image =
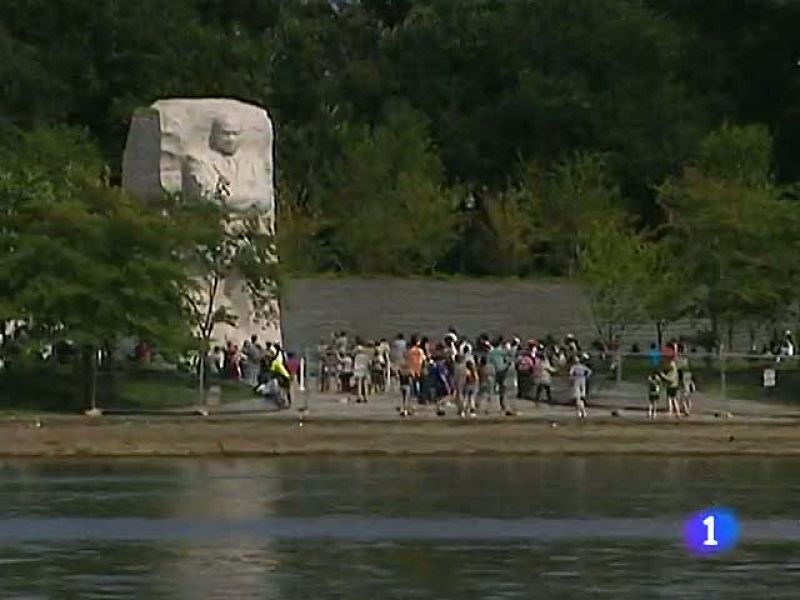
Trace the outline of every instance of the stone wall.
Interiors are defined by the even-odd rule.
[[[415,332],[440,337],[451,325],[471,336],[480,333],[517,335],[522,338],[542,338],[550,333],[559,338],[571,332],[583,340],[590,341],[598,337],[590,316],[587,299],[578,285],[564,282],[485,281],[450,281],[403,279],[349,279],[303,279],[290,281],[287,295],[282,305],[283,332],[287,346],[296,349],[312,346],[335,330],[344,330],[353,335],[360,335],[367,339],[390,338],[401,332],[407,335]],[[628,329],[624,336],[625,347],[629,349],[634,340],[646,348],[655,338],[655,328],[652,323]],[[684,321],[668,327],[666,336],[691,335],[704,323]]]

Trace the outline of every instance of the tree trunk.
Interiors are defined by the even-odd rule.
[[[655,324],[656,325],[657,343],[659,348],[663,348],[663,323],[661,320],[657,320]]]
[[[198,368],[199,378],[199,386],[200,404],[205,405],[207,401],[205,391],[205,379],[206,375],[205,370],[205,364],[206,356],[205,344],[204,344],[200,351],[199,370]]]
[[[107,390],[107,396],[112,402],[117,400],[117,369],[115,347],[116,345],[114,340],[108,340],[102,345],[106,356],[104,370],[107,383],[106,392]]]
[[[200,362],[198,368],[198,372],[200,401],[201,405],[205,405],[207,400],[205,392],[206,380],[205,364],[206,354],[210,349],[210,342],[214,327],[214,312],[216,295],[221,279],[219,275],[215,273],[209,287],[208,305],[204,319],[200,329],[201,340],[199,352]]]
[[[712,315],[710,318],[711,331],[713,339],[718,346],[721,341],[719,333],[719,323],[718,319],[716,315]]]

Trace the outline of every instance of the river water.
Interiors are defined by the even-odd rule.
[[[426,459],[345,458],[41,462],[11,461],[0,463],[0,598],[261,598],[381,600],[387,598],[515,599],[520,598],[800,598],[800,460],[763,458],[466,458]],[[681,541],[682,522],[689,513],[714,504],[736,509],[742,521],[741,544],[722,557],[701,559],[688,554]]]

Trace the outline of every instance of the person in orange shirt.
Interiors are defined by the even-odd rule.
[[[419,396],[421,378],[423,373],[423,366],[427,356],[417,340],[412,339],[412,344],[407,353],[406,362],[409,373],[411,377],[412,391],[415,397]]]

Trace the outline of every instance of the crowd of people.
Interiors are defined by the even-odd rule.
[[[329,340],[321,340],[317,349],[319,369],[319,391],[354,394],[357,402],[367,402],[373,393],[386,391],[390,384],[397,384],[400,398],[398,410],[402,416],[410,416],[421,407],[431,407],[441,416],[452,406],[462,418],[491,413],[496,408],[508,417],[517,415],[515,399],[554,403],[553,380],[558,373],[568,380],[569,397],[580,419],[587,418],[587,400],[595,378],[593,354],[597,361],[608,361],[611,373],[616,368],[613,352],[602,346],[592,348],[592,355],[584,349],[576,336],[569,334],[560,342],[549,336],[540,342],[534,339],[523,342],[517,337],[491,337],[485,333],[471,341],[451,327],[441,338],[435,341],[423,336],[398,334],[393,340],[366,341],[358,337],[351,338],[344,332],[334,333]],[[677,418],[691,414],[696,385],[690,368],[689,353],[683,343],[673,340],[649,354],[652,370],[647,376],[647,418],[656,419],[659,405],[665,405],[669,416]]]
[[[356,403],[367,403],[374,394],[397,390],[399,414],[406,418],[425,406],[443,416],[452,407],[462,419],[498,411],[507,416],[517,416],[516,399],[554,404],[553,379],[558,374],[568,381],[569,399],[581,419],[588,417],[587,400],[596,380],[594,362],[606,362],[611,374],[616,367],[614,351],[594,344],[590,355],[572,333],[559,342],[550,336],[541,341],[483,334],[470,340],[451,327],[442,337],[435,340],[425,336],[399,334],[392,340],[369,341],[340,332],[320,341],[315,362],[318,367],[318,391],[322,393],[342,393],[355,398]],[[232,343],[216,347],[206,355],[205,368],[208,378],[223,378],[246,383],[265,396],[280,387],[287,407],[291,402],[291,383],[299,379],[301,360],[292,353],[286,353],[278,343],[261,344],[255,335],[238,347]],[[650,370],[646,377],[648,418],[655,419],[662,404],[670,417],[681,418],[692,414],[692,400],[697,388],[690,366],[690,353],[682,342],[672,340],[662,347],[654,344],[648,353]],[[793,356],[794,340],[788,330],[777,350],[781,356]]]
[[[392,340],[365,341],[357,337],[350,339],[345,332],[334,333],[329,340],[322,340],[317,350],[320,367],[319,391],[355,394],[357,402],[368,402],[372,393],[385,391],[390,382],[398,383],[400,395],[399,411],[402,416],[410,416],[421,406],[431,406],[440,414],[445,414],[447,408],[453,406],[462,418],[477,416],[481,412],[489,414],[495,406],[495,397],[500,411],[507,416],[517,415],[514,398],[553,403],[552,376],[561,371],[570,377],[573,398],[579,417],[586,418],[586,400],[593,371],[588,364],[590,359],[574,335],[568,335],[559,343],[551,337],[543,341],[529,340],[524,343],[517,337],[492,339],[485,333],[470,341],[451,327],[440,340],[434,341],[425,336],[399,334]],[[509,386],[516,387],[516,394],[510,394]]]
[[[684,416],[690,416],[692,408],[692,398],[697,389],[690,367],[689,358],[684,345],[674,340],[666,344],[663,351],[651,346],[650,358],[652,369],[647,381],[648,387],[648,419],[656,419],[658,412],[658,406],[662,400],[662,396],[666,397],[666,402],[668,415],[677,418]]]
[[[291,404],[291,382],[299,377],[300,361],[296,354],[285,352],[279,343],[273,342],[259,343],[258,336],[254,335],[243,343],[241,348],[229,341],[224,347],[216,346],[205,356],[205,372],[210,379],[218,378],[244,382],[263,395],[279,398],[281,404],[288,406]]]

